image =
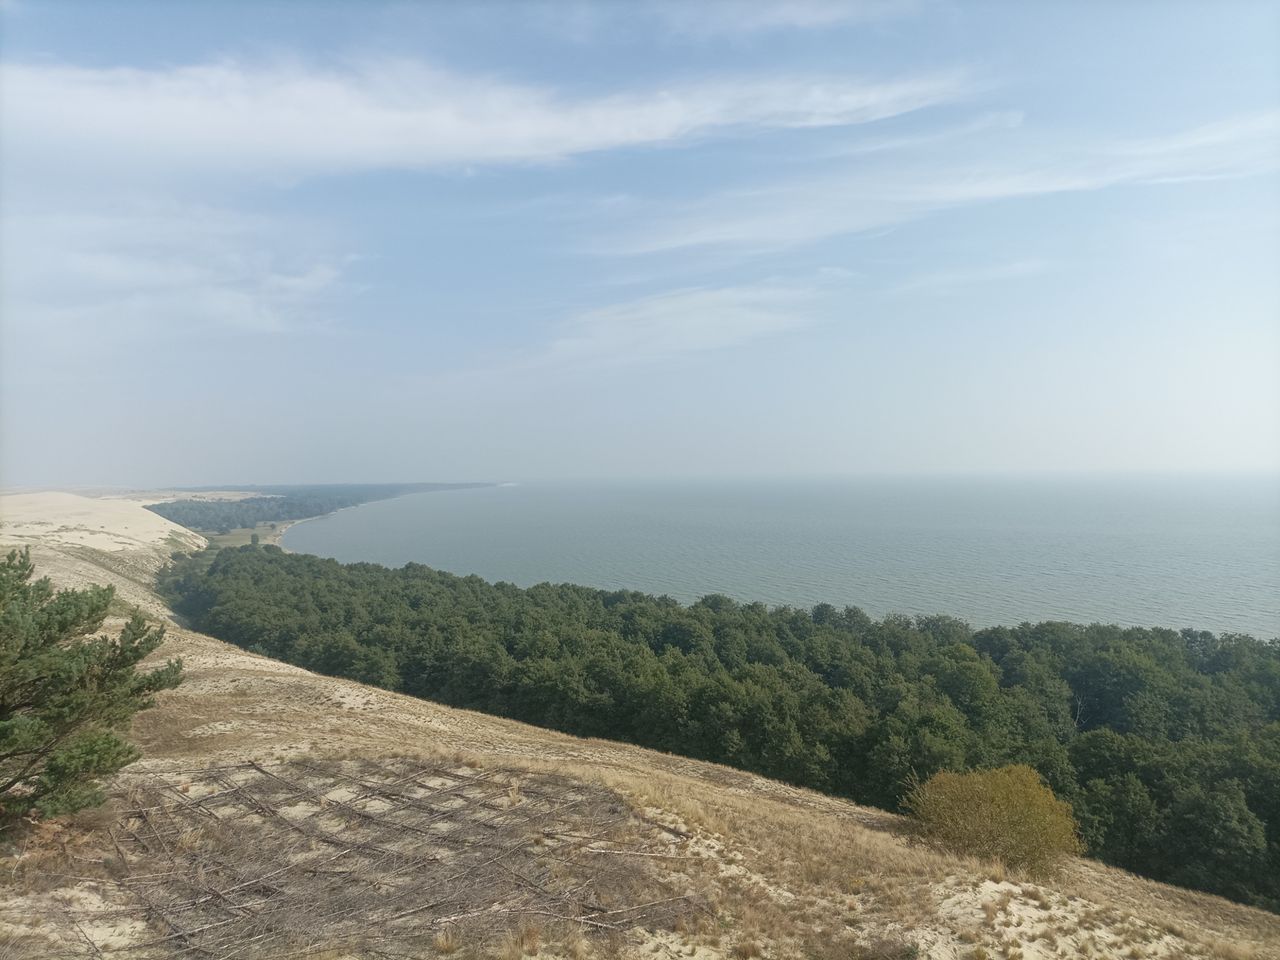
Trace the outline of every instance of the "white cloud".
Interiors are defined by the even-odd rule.
[[[229,62],[162,69],[98,69],[46,64],[0,65],[0,171],[10,203],[0,224],[4,237],[0,260],[7,281],[0,297],[6,326],[53,338],[91,329],[98,336],[140,338],[172,331],[229,330],[274,332],[313,327],[332,315],[331,300],[344,289],[345,252],[326,248],[300,224],[210,204],[228,185],[341,172],[554,160],[578,154],[751,130],[860,124],[954,99],[967,89],[958,74],[878,82],[790,77],[689,82],[644,92],[579,96],[402,62],[325,70],[292,65],[253,66]],[[585,323],[578,337],[599,343],[608,324],[598,317],[592,334]]]
[[[140,208],[72,213],[50,211],[6,216],[0,226],[6,282],[0,296],[5,328],[64,342],[86,335],[120,341],[188,332],[225,330],[264,333],[316,327],[326,322],[325,304],[341,286],[343,261],[316,247],[299,228],[288,229],[258,217],[205,207],[163,204]]]
[[[840,172],[725,193],[654,217],[599,247],[606,252],[633,254],[719,246],[758,252],[905,223],[942,210],[980,203],[1061,193],[1099,190],[1127,184],[1148,184],[1252,175],[1280,168],[1280,112],[1269,112],[1217,122],[1168,136],[1063,150],[1017,150],[1007,143],[976,158],[972,151],[941,154],[931,150],[890,163],[863,163]]]
[[[836,126],[869,122],[957,99],[968,90],[964,77],[953,73],[874,82],[838,77],[752,77],[681,83],[657,90],[579,97],[482,76],[467,76],[403,60],[334,71],[292,65],[252,66],[231,62],[151,70],[127,68],[100,69],[42,64],[8,64],[0,71],[0,113],[9,159],[77,166],[90,156],[99,172],[107,164],[128,170],[289,176],[372,169],[554,160],[595,151],[667,143],[734,130]]]

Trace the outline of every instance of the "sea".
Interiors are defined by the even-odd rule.
[[[399,567],[408,562],[525,586],[545,581],[641,591],[689,602],[709,594],[807,609],[819,603],[857,606],[876,618],[891,613],[952,615],[976,627],[1048,620],[1182,628],[1280,638],[1280,477],[1055,477],[533,482],[424,493],[370,503],[292,526],[283,537],[286,550]]]

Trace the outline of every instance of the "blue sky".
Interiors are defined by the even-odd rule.
[[[1280,7],[1269,3],[973,3],[797,0],[790,3],[68,3],[4,0],[0,57],[0,483],[15,485],[1001,472],[1280,471]]]

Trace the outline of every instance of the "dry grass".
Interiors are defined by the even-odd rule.
[[[448,955],[456,952],[462,946],[462,939],[454,926],[449,926],[432,936],[432,947],[437,954]]]

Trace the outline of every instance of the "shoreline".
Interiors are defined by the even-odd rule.
[[[326,513],[294,520],[278,522],[279,529],[272,532],[272,538],[269,542],[287,553],[293,552],[284,546],[283,537],[290,528],[305,523],[330,517],[346,511],[353,510],[375,503],[390,502],[413,496],[424,495],[501,486],[505,484],[498,482],[487,482],[452,486],[446,486],[435,489],[411,491],[396,495],[349,505]]]
[[[480,488],[498,486],[497,481],[450,484],[425,484],[427,489],[408,490],[389,496],[383,496],[339,507],[321,514],[284,520],[265,520],[251,526],[233,528],[222,533],[195,529],[177,524],[182,529],[203,538],[209,547],[228,548],[249,545],[256,535],[259,544],[275,546],[287,553],[292,552],[284,544],[284,537],[292,527],[298,524],[334,515],[340,512],[384,500],[393,500],[420,494],[443,492],[449,490]],[[169,491],[141,491],[129,499],[142,505],[170,501]],[[208,499],[238,499],[255,494],[245,491],[229,491],[233,496],[223,496],[223,490]],[[198,495],[186,499],[207,499]],[[105,495],[91,499],[110,499]],[[270,497],[276,494],[263,494]]]
[[[302,519],[297,521],[285,521],[277,523],[277,528],[271,531],[269,536],[263,542],[268,545],[276,546],[283,550],[287,551],[283,544],[283,537],[291,527],[297,523],[304,522]]]

